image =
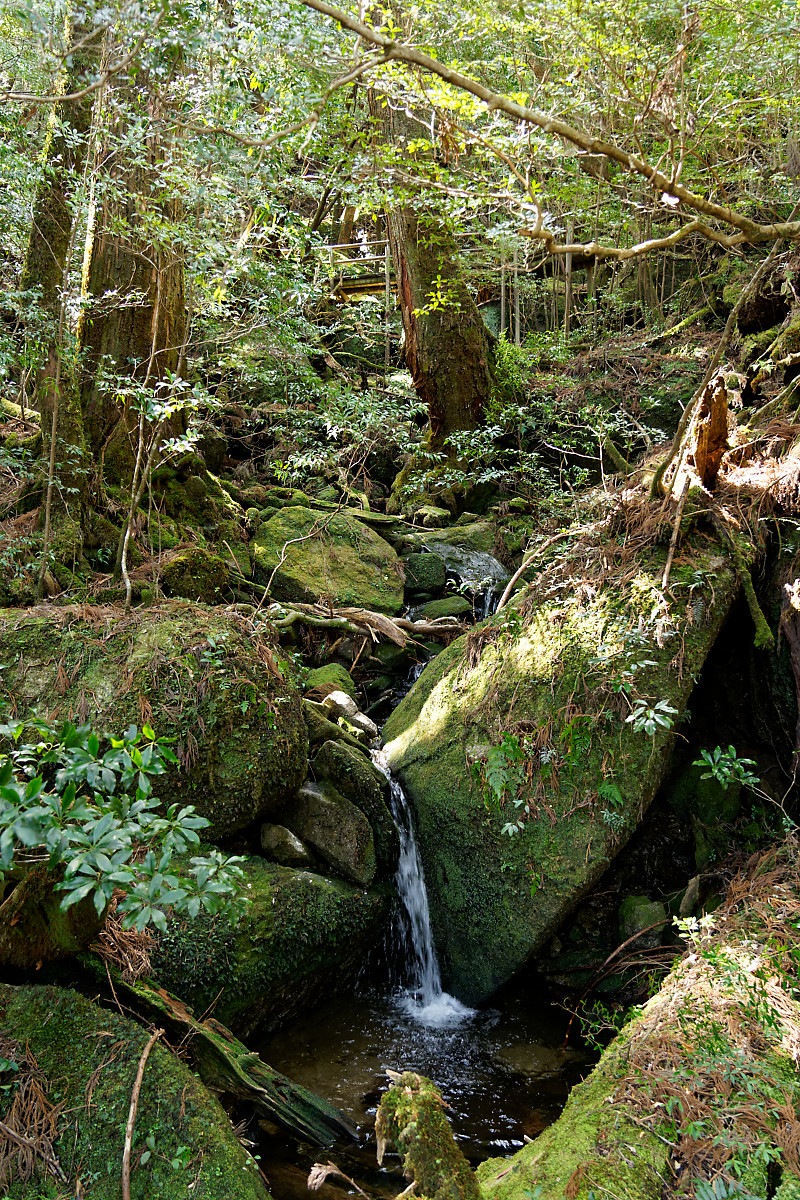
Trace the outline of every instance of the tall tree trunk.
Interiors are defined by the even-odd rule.
[[[429,443],[432,449],[443,449],[451,433],[477,428],[492,394],[493,360],[490,338],[474,299],[464,281],[454,237],[441,217],[428,209],[421,197],[419,202],[387,209],[386,225],[392,256],[405,339],[405,358],[420,400],[427,406],[429,417]],[[404,108],[385,101],[375,92],[370,92],[370,111],[381,140],[399,149],[419,139],[420,131]],[[418,161],[420,153],[418,145],[414,153]]]
[[[93,95],[74,100],[64,100],[53,108],[44,149],[42,173],[34,199],[33,216],[20,287],[35,292],[45,328],[46,358],[38,373],[36,383],[36,404],[40,413],[43,461],[55,463],[56,475],[52,491],[60,508],[68,508],[82,496],[85,484],[83,423],[75,369],[75,349],[73,340],[67,345],[63,291],[74,239],[73,197],[83,174],[92,122]],[[71,57],[70,65],[60,84],[63,94],[80,91],[99,56],[98,37],[92,40],[89,29],[72,23],[70,10],[65,21],[65,44],[84,42]],[[50,442],[55,430],[55,446]]]
[[[441,449],[452,432],[475,429],[480,424],[491,394],[493,371],[489,336],[475,302],[461,275],[455,241],[446,226],[432,214],[405,207],[387,213],[387,224],[405,335],[405,358],[418,395],[428,408],[431,447]]]
[[[137,78],[137,86],[116,99],[127,100],[135,116],[140,108],[148,132],[144,148],[134,160],[125,145],[119,146],[127,119],[122,117],[116,130],[118,147],[102,151],[107,173],[96,185],[102,194],[91,215],[84,271],[84,303],[78,338],[83,354],[82,400],[87,439],[95,459],[109,469],[113,480],[127,483],[137,454],[138,419],[127,399],[121,409],[117,397],[126,390],[102,385],[103,370],[125,377],[133,387],[151,391],[178,368],[185,336],[185,313],[183,251],[174,227],[182,214],[180,200],[164,196],[159,177],[169,151],[159,139],[157,103]],[[185,426],[181,416],[169,426],[173,434]],[[158,242],[153,236],[154,228],[160,233]]]

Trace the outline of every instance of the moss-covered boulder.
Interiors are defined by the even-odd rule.
[[[202,1014],[218,996],[213,1014],[241,1036],[276,1029],[283,1021],[347,986],[367,953],[379,940],[391,903],[390,888],[365,889],[351,884],[253,858],[244,863],[249,903],[234,927],[226,919],[202,914],[194,921],[172,918],[166,934],[159,934],[151,956],[155,979]]]
[[[339,690],[355,699],[355,685],[351,676],[343,665],[336,663],[327,663],[310,671],[306,680],[306,693],[316,699],[322,699],[331,692]]]
[[[212,605],[220,603],[223,598],[223,594],[229,583],[230,573],[229,568],[222,558],[198,546],[193,546],[184,549],[164,564],[162,570],[164,584],[171,595]]]
[[[329,740],[321,744],[311,764],[316,779],[329,782],[364,813],[372,829],[377,863],[381,873],[386,876],[394,874],[399,856],[399,837],[395,823],[386,804],[389,782],[364,754],[339,741]]]
[[[423,620],[434,620],[444,617],[461,617],[472,613],[474,607],[466,597],[453,595],[429,602],[421,606],[416,613],[416,619]]]
[[[492,526],[481,523],[480,530],[481,535],[470,540],[458,538],[462,531],[454,527],[445,531],[446,538],[435,539],[430,538],[425,541],[428,551],[442,559],[446,572],[457,577],[461,583],[473,590],[498,589],[509,579],[509,571],[493,556],[494,536]],[[489,550],[482,549],[487,545],[491,546]],[[462,527],[471,533],[470,527]]]
[[[598,585],[578,596],[562,580],[569,572],[569,548],[541,570],[518,607],[503,611],[447,648],[429,666],[383,727],[389,765],[398,774],[416,810],[434,934],[446,989],[470,1004],[484,1001],[540,948],[628,840],[665,774],[675,735],[674,728],[739,586],[731,560],[701,540],[684,548],[687,565],[673,575],[670,600],[659,589],[667,547],[656,542],[639,554],[639,574],[616,576],[602,564],[615,554],[602,521],[592,542],[577,534],[575,573],[585,573],[586,555],[598,564]]]
[[[330,720],[321,705],[306,698],[303,702],[304,715],[307,723],[309,743],[312,747],[328,740],[340,741],[363,753],[364,746],[358,740],[339,725]]]
[[[4,897],[0,907],[0,963],[3,967],[26,971],[36,970],[45,962],[69,958],[87,948],[100,932],[105,920],[105,911],[97,912],[93,897],[87,897],[63,911],[61,905],[65,895],[58,888],[64,877],[63,867],[49,872],[44,864],[12,868],[5,876],[0,896]]]
[[[314,869],[315,862],[310,852],[299,838],[284,826],[272,823],[263,823],[260,832],[260,845],[265,857],[273,861],[289,867]]]
[[[798,969],[792,955],[781,951],[767,964],[766,955],[793,942],[798,914],[798,846],[794,839],[754,860],[733,882],[723,905],[706,924],[690,932],[690,952],[678,962],[656,995],[634,1013],[588,1077],[572,1091],[560,1119],[510,1158],[487,1160],[477,1169],[483,1200],[586,1200],[609,1195],[622,1200],[655,1200],[683,1193],[687,1180],[698,1195],[700,1182],[713,1183],[715,1194],[794,1195],[800,1176],[798,1104],[800,1092],[794,1049],[800,1006],[797,1000]]]
[[[414,593],[420,592],[432,595],[437,595],[443,591],[446,583],[446,568],[443,559],[439,555],[416,552],[407,555],[403,560],[403,564],[405,572],[405,586],[407,591]]]
[[[403,601],[403,574],[399,559],[390,545],[365,524],[341,513],[325,514],[290,505],[260,525],[251,544],[255,581],[265,584],[272,578],[271,593],[275,600],[316,602],[323,596],[337,606],[353,606],[390,614],[398,613]]]
[[[376,865],[374,839],[368,819],[358,807],[342,795],[329,783],[316,784],[308,782],[303,785],[283,811],[281,819],[290,830],[316,853],[334,874],[357,885],[368,887],[375,879]]]
[[[494,553],[496,539],[494,526],[491,521],[478,519],[471,522],[458,523],[446,529],[417,531],[412,535],[415,543],[431,551],[443,544],[490,555]]]
[[[170,736],[181,764],[157,781],[157,794],[166,803],[191,803],[212,823],[206,835],[213,840],[230,835],[276,810],[293,793],[306,774],[308,739],[299,691],[291,684],[291,667],[246,620],[177,601],[123,615],[117,610],[84,606],[0,611],[0,700],[16,713],[86,721],[116,737],[129,725],[151,724],[158,736]]]
[[[54,1119],[53,1153],[67,1181],[62,1191],[44,1179],[40,1159],[27,1155],[36,1164],[34,1176],[26,1181],[22,1170],[13,1160],[14,1150],[5,1142],[0,1152],[11,1170],[3,1194],[11,1200],[32,1200],[55,1195],[85,1195],[93,1200],[121,1200],[121,1175],[126,1123],[138,1064],[151,1032],[113,1010],[101,1009],[76,992],[49,987],[16,987],[0,984],[0,1029],[3,1056],[19,1063],[19,1080],[33,1073],[38,1077],[38,1094],[46,1097],[38,1113],[46,1130],[46,1106],[61,1106]],[[269,1200],[255,1162],[239,1143],[220,1104],[181,1061],[159,1041],[149,1055],[143,1075],[133,1145],[130,1180],[132,1200],[182,1200],[189,1195],[204,1200]],[[10,1121],[17,1091],[13,1086],[0,1092],[0,1119]],[[19,1126],[27,1137],[36,1132],[34,1108]],[[154,1150],[145,1156],[148,1138],[152,1138]]]

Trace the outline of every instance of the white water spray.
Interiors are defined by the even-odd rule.
[[[418,1022],[428,1026],[447,1026],[456,1024],[474,1015],[475,1010],[465,1007],[454,997],[443,991],[438,963],[431,930],[429,908],[423,870],[414,833],[412,815],[408,801],[398,781],[391,775],[383,751],[372,751],[373,761],[389,781],[391,810],[399,833],[400,853],[396,877],[397,893],[406,913],[407,929],[403,931],[410,977],[409,985],[403,989],[398,999],[403,1010]]]

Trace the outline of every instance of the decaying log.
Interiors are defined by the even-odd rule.
[[[378,1146],[378,1160],[380,1165],[388,1142],[396,1147],[401,1157],[404,1175],[416,1184],[415,1194],[430,1200],[480,1200],[480,1193],[475,1175],[454,1138],[444,1111],[445,1106],[440,1092],[430,1080],[412,1072],[403,1073],[387,1072],[393,1084],[382,1100],[377,1114],[375,1127]]]
[[[728,317],[725,327],[699,387],[684,409],[668,453],[654,473],[651,483],[651,497],[662,495],[665,490],[663,482],[668,469],[682,450],[686,430],[695,413],[695,409],[710,382],[717,374],[719,365],[730,341],[740,312],[748,299],[755,294],[763,278],[767,275],[783,245],[782,240],[777,240],[758,268],[749,283],[742,291]]]
[[[114,988],[134,1008],[165,1027],[172,1040],[187,1043],[196,1070],[205,1085],[217,1093],[225,1092],[253,1106],[258,1113],[300,1137],[326,1147],[341,1138],[356,1139],[356,1129],[346,1116],[328,1102],[274,1070],[236,1038],[225,1026],[213,1019],[197,1020],[183,1002],[163,989],[154,987],[142,981],[128,984],[114,973]]]

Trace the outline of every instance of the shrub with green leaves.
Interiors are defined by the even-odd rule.
[[[117,906],[125,926],[141,930],[151,923],[163,930],[166,925],[165,908],[194,917],[203,909],[216,914],[239,901],[240,858],[223,856],[219,851],[193,858],[177,873],[173,860],[199,846],[199,832],[210,823],[189,806],[172,805],[164,811],[152,791],[151,779],[164,773],[167,765],[177,761],[164,738],[157,738],[151,728],[130,726],[121,738],[111,738],[106,749],[90,726],[14,720],[0,726],[0,895],[7,881],[21,880],[33,866],[45,864],[55,877],[63,911],[90,896],[99,915],[104,912],[116,888],[125,894]]]

